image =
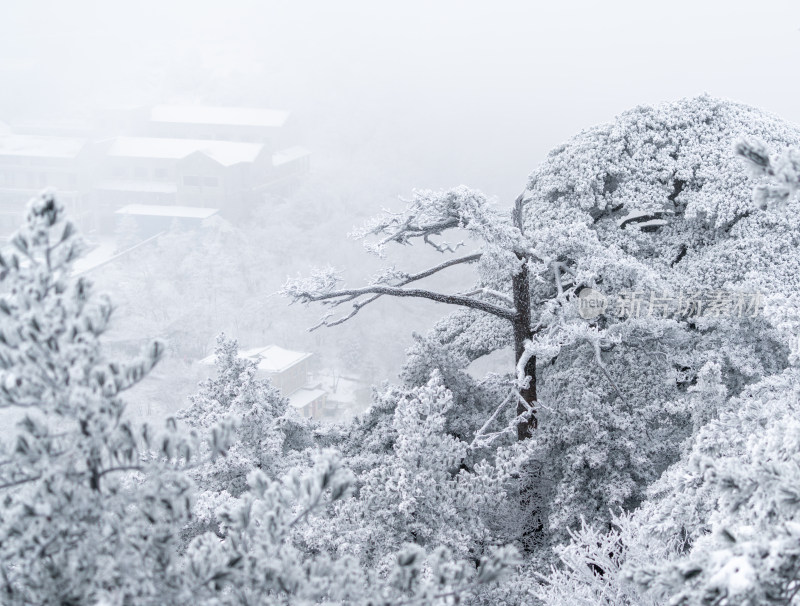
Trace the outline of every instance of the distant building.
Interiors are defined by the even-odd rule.
[[[114,231],[116,210],[131,204],[217,208],[224,217],[234,221],[246,215],[253,206],[273,194],[284,194],[294,189],[310,168],[310,152],[297,144],[289,112],[260,108],[159,105],[151,108],[136,107],[115,109],[99,113],[94,127],[84,122],[46,122],[22,124],[10,127],[16,134],[0,134],[0,236],[9,234],[19,227],[27,200],[46,187],[56,187],[72,216],[85,231],[97,230],[102,235]]]
[[[290,114],[286,111],[261,108],[159,105],[151,108],[149,116],[148,134],[159,137],[219,140],[262,143],[272,152],[288,143],[281,132],[287,125]]]
[[[312,384],[310,380],[310,364],[313,354],[288,350],[275,345],[239,351],[239,356],[256,362],[259,377],[270,379],[275,387],[288,397],[290,406],[298,411],[302,416],[317,419],[322,418],[325,412],[327,393],[320,385]],[[214,355],[202,359],[200,363],[210,365],[214,363]]]
[[[303,387],[289,395],[289,402],[290,406],[298,411],[302,416],[320,420],[325,414],[327,405],[327,392],[320,388],[307,388]]]
[[[256,187],[267,183],[272,167],[272,158],[262,144],[225,141],[136,137],[120,137],[109,142],[97,169],[102,178],[97,180],[93,189],[97,211],[104,217],[108,217],[120,206],[135,203],[219,208],[228,218],[237,218],[260,200]]]
[[[267,183],[254,187],[258,191],[284,191],[291,188],[299,176],[306,174],[310,171],[310,152],[302,146],[292,146],[272,154],[272,169]]]
[[[89,120],[77,118],[67,118],[63,119],[55,119],[15,122],[12,129],[7,130],[18,134],[24,134],[59,137],[70,137],[91,140],[95,139],[97,134],[95,125]]]
[[[66,206],[72,219],[83,228],[87,228],[89,208],[87,195],[88,185],[87,167],[91,152],[89,143],[86,139],[23,134],[1,134],[0,139],[0,237],[6,237],[20,227],[28,200],[47,187],[53,187],[58,190],[60,199]]]
[[[299,178],[310,170],[310,151],[296,143],[298,135],[292,124],[291,115],[288,111],[261,108],[239,107],[191,106],[159,105],[150,109],[144,130],[150,136],[161,138],[243,142],[263,145],[262,151],[270,160],[267,168],[256,166],[251,172],[250,182],[244,187],[257,198],[267,193],[286,193],[295,187]]]

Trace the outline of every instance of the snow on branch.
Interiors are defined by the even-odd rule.
[[[502,318],[513,320],[516,314],[512,306],[508,307],[483,300],[477,296],[485,293],[481,290],[465,294],[446,294],[424,289],[413,289],[404,287],[455,265],[474,263],[482,257],[482,253],[475,253],[449,260],[415,274],[410,274],[391,268],[387,268],[374,277],[367,287],[336,289],[336,285],[341,281],[340,274],[332,268],[314,270],[309,277],[304,278],[288,279],[282,288],[281,293],[293,302],[307,303],[318,302],[334,308],[346,303],[352,303],[352,310],[347,314],[334,320],[332,312],[327,313],[311,331],[321,326],[334,326],[342,323],[356,315],[360,309],[384,295],[402,297],[424,298],[443,303],[457,305],[479,310]],[[500,292],[495,296],[505,303],[509,302],[508,298]]]
[[[282,287],[281,294],[290,298],[292,302],[297,302],[306,303],[318,300],[320,295],[327,293],[334,292],[335,287],[342,281],[341,275],[339,271],[332,267],[325,268],[314,268],[308,277],[300,277],[287,280]]]
[[[762,210],[773,207],[784,209],[789,200],[800,188],[800,149],[794,148],[787,149],[773,162],[770,157],[769,149],[762,141],[752,138],[746,138],[738,141],[734,147],[735,153],[746,161],[753,177],[767,177],[769,182],[758,184],[753,191],[753,198],[757,207]]]
[[[509,216],[499,210],[481,193],[463,186],[444,191],[415,190],[405,209],[397,213],[386,211],[380,216],[369,221],[361,228],[349,235],[354,238],[363,240],[374,235],[379,239],[375,242],[364,242],[368,251],[383,257],[385,246],[392,242],[405,245],[419,239],[439,252],[453,252],[464,243],[452,245],[444,241],[436,242],[431,238],[442,236],[443,232],[450,229],[463,229],[472,235],[486,242],[492,242],[514,248],[519,247],[520,233],[512,224]]]
[[[735,143],[734,148],[735,153],[747,161],[758,174],[773,174],[773,171],[769,154],[769,150],[763,142],[757,139],[749,138],[743,138]]]
[[[440,252],[454,252],[461,244],[453,246],[439,239],[447,229],[463,229],[480,243],[480,251],[449,260],[414,274],[401,271],[393,266],[381,270],[365,287],[339,289],[340,274],[332,268],[314,271],[310,277],[287,280],[279,293],[295,302],[307,303],[318,302],[332,309],[346,303],[352,304],[349,312],[337,318],[330,310],[312,330],[324,326],[335,326],[353,317],[365,306],[383,296],[416,297],[478,310],[512,321],[517,320],[518,312],[513,299],[501,289],[487,286],[511,278],[529,261],[531,246],[525,239],[521,227],[514,224],[511,214],[498,209],[481,193],[463,186],[444,191],[417,190],[404,210],[397,213],[387,211],[350,236],[365,240],[374,235],[378,240],[365,242],[365,248],[383,257],[385,246],[390,243],[410,244],[417,240],[429,245]],[[447,294],[427,289],[405,287],[455,265],[479,262],[478,272],[480,285],[472,292]]]
[[[508,435],[516,432],[519,424],[523,422],[530,422],[534,412],[531,406],[521,398],[518,391],[514,389],[505,397],[497,407],[492,414],[475,434],[472,441],[467,448],[470,451],[485,448],[502,436]],[[525,412],[515,417],[501,429],[493,432],[487,433],[488,429],[491,425],[498,417],[502,410],[510,404],[515,405],[521,400],[526,409]]]
[[[335,307],[347,302],[353,302],[353,310],[346,316],[337,320],[330,320],[330,314],[326,315],[318,326],[333,326],[339,324],[355,315],[361,308],[377,299],[381,295],[404,297],[424,298],[442,303],[462,306],[483,311],[502,318],[513,320],[516,314],[513,310],[472,297],[455,294],[450,295],[423,289],[406,289],[399,287],[380,285],[371,285],[359,288],[345,289],[327,292],[300,291],[293,284],[284,288],[283,294],[291,293],[294,300],[305,302],[319,302]]]

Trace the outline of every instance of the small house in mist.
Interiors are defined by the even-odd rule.
[[[317,419],[324,415],[328,393],[311,380],[311,369],[312,353],[293,351],[274,345],[239,351],[239,356],[253,361],[257,364],[257,377],[270,379],[275,387],[288,397],[290,406],[298,411],[302,416]],[[214,355],[201,359],[202,364],[214,365]]]

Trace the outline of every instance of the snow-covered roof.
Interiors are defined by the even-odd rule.
[[[273,166],[278,166],[304,157],[309,156],[311,152],[307,149],[301,146],[294,146],[275,152],[272,156],[272,160]]]
[[[258,363],[259,370],[270,373],[279,373],[287,370],[298,363],[312,356],[312,353],[294,351],[285,349],[275,345],[253,348],[239,351],[239,357],[249,359]],[[199,363],[206,365],[213,365],[215,362],[215,355],[213,354],[200,360]]]
[[[116,242],[112,239],[107,239],[97,243],[81,257],[76,260],[73,265],[73,274],[78,275],[85,273],[95,267],[105,264],[117,254],[117,247]]]
[[[150,118],[152,122],[215,125],[253,126],[262,127],[282,127],[290,114],[286,111],[260,108],[234,107],[187,106],[159,105],[152,108]]]
[[[205,219],[217,214],[219,210],[215,208],[206,208],[171,205],[153,205],[131,204],[117,210],[115,214],[141,216],[150,216],[167,217],[184,218]]]
[[[123,157],[169,159],[180,160],[194,153],[201,153],[216,161],[223,166],[228,166],[240,163],[249,163],[255,161],[264,148],[263,144],[225,141],[139,137],[120,137],[115,139],[108,151],[108,155],[114,157]]]
[[[311,353],[293,351],[282,348],[276,345],[271,345],[255,352],[250,355],[246,356],[257,361],[259,369],[266,372],[275,373],[280,373],[288,369],[311,356]]]
[[[107,191],[127,191],[149,193],[176,193],[177,189],[177,184],[168,182],[150,181],[134,181],[112,180],[98,182],[95,186],[96,189]]]
[[[262,347],[256,347],[258,348],[253,348],[245,350],[239,350],[239,357],[244,358],[256,358],[259,352],[263,351],[266,348]]]
[[[2,134],[0,138],[0,155],[5,156],[32,157],[61,158],[75,158],[86,145],[86,140],[79,138],[15,134]]]
[[[318,399],[326,395],[327,392],[321,389],[300,388],[294,392],[289,396],[289,403],[293,408],[300,409],[312,403]]]

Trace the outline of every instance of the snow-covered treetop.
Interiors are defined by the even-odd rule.
[[[364,226],[351,233],[351,237],[362,239],[373,236],[378,238],[376,242],[365,241],[365,246],[369,251],[382,256],[387,243],[409,244],[416,239],[420,239],[440,252],[453,251],[463,243],[435,242],[430,238],[441,235],[444,230],[460,228],[481,241],[491,243],[508,251],[522,246],[518,232],[512,227],[509,215],[498,209],[481,192],[462,186],[443,191],[421,190],[414,191],[412,199],[406,201],[407,207],[399,212],[386,211],[381,215],[368,221]]]
[[[798,128],[760,110],[703,95],[655,107],[641,106],[619,115],[614,122],[587,129],[553,151],[530,177],[527,192],[526,227],[542,235],[537,240],[550,248],[552,256],[575,257],[572,251],[585,249],[587,237],[601,245],[599,249],[617,249],[651,267],[674,285],[692,283],[710,290],[744,282],[773,291],[797,290],[800,258],[791,253],[798,227],[797,212],[780,214],[757,212],[752,199],[753,183],[734,146],[743,138],[763,141],[764,148],[778,154],[800,142]],[[788,156],[775,165],[780,170],[792,161]],[[553,225],[563,226],[554,232]]]

